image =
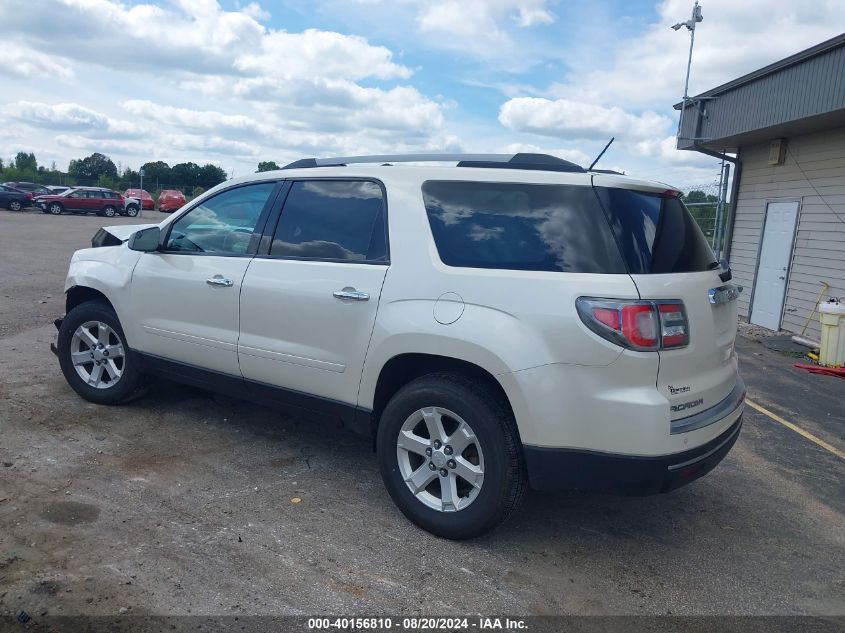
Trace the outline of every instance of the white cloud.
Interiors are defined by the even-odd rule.
[[[256,2],[251,2],[242,8],[241,7],[241,12],[251,17],[257,21],[266,21],[271,18],[271,14],[265,10]]]
[[[795,2],[791,0],[708,0],[703,9],[704,21],[697,26],[689,93],[695,94],[723,83],[839,34],[842,30],[842,0],[817,0],[813,2]],[[686,28],[674,32],[669,26],[690,17],[690,0],[664,0],[657,5],[658,19],[633,37],[606,42],[605,53],[592,64],[574,66],[568,80],[553,87],[553,96],[607,104],[625,103],[627,107],[665,107],[681,99],[690,39]]]
[[[74,72],[65,59],[58,56],[44,54],[21,43],[7,43],[2,48],[2,56],[3,62],[0,66],[0,73],[13,78],[21,78],[25,79],[40,78],[64,81],[68,81],[74,79]]]
[[[128,137],[138,136],[147,132],[144,128],[132,122],[114,119],[104,114],[74,103],[63,103],[52,105],[39,102],[20,101],[3,106],[2,115],[34,127],[50,129],[83,131],[93,136]]]
[[[266,134],[270,132],[270,127],[259,123],[250,117],[243,115],[230,115],[215,111],[203,110],[194,110],[158,104],[145,100],[126,100],[121,105],[126,111],[136,116],[145,118],[157,123],[182,129],[214,130],[253,134]]]
[[[690,151],[680,151],[676,149],[676,136],[667,136],[661,139],[655,138],[644,139],[633,146],[633,153],[640,156],[656,158],[666,162],[670,162],[675,164],[698,165],[710,165],[714,161],[713,157]]]
[[[242,53],[236,56],[233,63],[234,67],[246,74],[287,78],[295,77],[304,78],[316,76],[342,78],[358,80],[370,77],[380,79],[409,78],[412,73],[410,69],[392,61],[392,53],[386,47],[370,45],[365,38],[314,29],[308,29],[300,33],[290,33],[282,31],[269,32],[261,38],[258,53]]]
[[[264,17],[259,6],[253,3],[240,11],[224,11],[216,0],[178,0],[172,10],[148,3],[127,6],[112,0],[5,0],[0,5],[0,23],[15,25],[17,33],[38,44],[39,49],[79,61],[107,67],[141,67],[157,74],[190,73],[214,73],[226,75],[298,77],[327,76],[357,80],[365,78],[389,79],[410,77],[411,70],[392,61],[392,52],[385,47],[370,45],[364,37],[314,29],[297,33],[268,29],[258,21]],[[162,34],[167,34],[167,44],[162,44]]]
[[[485,58],[496,57],[507,53],[514,45],[508,32],[506,18],[519,27],[525,28],[537,25],[547,25],[554,22],[555,17],[547,7],[549,0],[421,0],[417,20],[419,29],[426,37],[435,38],[432,43]]]
[[[649,111],[636,115],[617,107],[607,107],[564,99],[550,100],[545,98],[525,97],[517,97],[505,102],[500,110],[499,121],[510,129],[521,132],[528,132],[545,136],[575,139],[607,139],[613,135],[626,139],[644,139],[664,133],[672,121],[668,117]]]

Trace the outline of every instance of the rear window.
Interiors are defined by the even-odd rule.
[[[679,199],[658,194],[622,189],[597,187],[595,190],[608,216],[611,228],[619,244],[626,266],[631,274],[655,274],[705,271],[716,267],[715,257],[705,237],[687,209]]]
[[[422,187],[424,201],[433,235],[441,260],[448,266],[500,269],[595,273],[626,273],[625,267],[596,195],[590,186],[440,181],[426,181]]]

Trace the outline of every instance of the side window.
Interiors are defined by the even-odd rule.
[[[76,198],[74,199],[82,198],[86,197],[86,192],[84,191],[77,191],[68,195],[69,198]]]
[[[166,245],[167,250],[175,252],[220,254],[225,255],[238,255],[246,253],[253,232],[264,207],[275,186],[274,181],[238,187],[223,192],[204,201],[173,223]]]
[[[591,186],[443,181],[426,181],[421,188],[432,233],[441,261],[448,266],[496,269],[613,274],[626,272],[613,236]]]
[[[363,262],[387,262],[386,219],[385,204],[381,187],[374,182],[355,180],[315,180],[311,181],[295,181],[292,185],[275,231],[270,251],[270,256],[331,260],[343,260]]]
[[[103,192],[99,191],[88,191],[87,196],[90,199],[101,199],[105,197]]]

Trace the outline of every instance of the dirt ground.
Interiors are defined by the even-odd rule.
[[[284,413],[177,385],[160,383],[145,397],[118,409],[85,403],[68,388],[48,347],[55,331],[50,321],[63,312],[62,285],[69,257],[105,223],[139,223],[161,216],[152,211],[134,220],[2,212],[0,220],[0,616],[24,610],[34,615],[102,614],[487,614],[845,614],[845,461],[755,410],[747,409],[742,436],[724,462],[709,476],[671,494],[642,498],[532,493],[518,515],[491,535],[459,544],[432,537],[410,524],[392,504],[380,480],[369,442],[330,425],[289,418]],[[788,360],[752,341],[740,339],[739,349],[750,398],[842,450],[845,446],[845,380],[799,373]]]

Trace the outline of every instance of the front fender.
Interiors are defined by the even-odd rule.
[[[123,245],[116,247],[104,247],[77,251],[72,257],[64,286],[65,293],[76,287],[86,287],[100,292],[110,301],[122,323],[124,322],[124,314],[134,268],[142,253],[130,250]]]

